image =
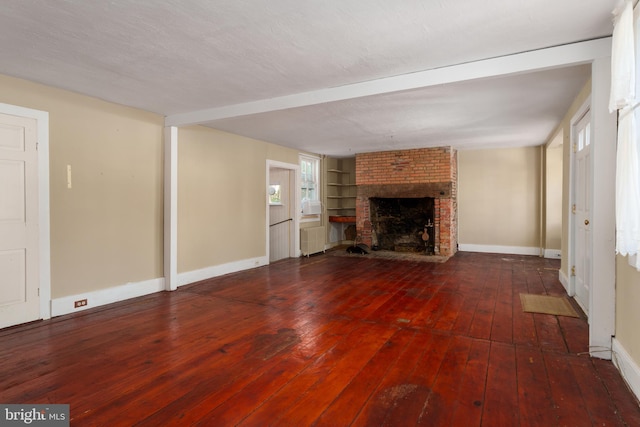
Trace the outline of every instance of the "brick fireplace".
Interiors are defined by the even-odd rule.
[[[433,226],[428,233],[433,233],[431,247],[434,255],[451,256],[457,251],[457,191],[456,187],[457,177],[457,160],[456,151],[450,147],[432,148],[366,153],[356,155],[356,183],[357,187],[356,208],[356,226],[358,241],[371,246],[374,225],[371,220],[371,198],[394,199],[410,199],[433,198]]]

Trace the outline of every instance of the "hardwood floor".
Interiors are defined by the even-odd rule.
[[[585,319],[522,312],[519,293],[564,295],[558,278],[559,261],[519,256],[460,253],[445,263],[414,262],[328,254],[289,260],[165,292],[54,319],[0,331],[0,403],[70,403],[72,426],[160,426],[174,425],[233,426],[383,426],[640,426],[640,407],[611,363],[587,356],[587,323]]]

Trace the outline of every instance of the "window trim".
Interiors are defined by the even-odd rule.
[[[321,163],[321,157],[307,154],[299,154],[300,176],[300,184],[298,189],[300,196],[300,222],[306,222],[321,221],[321,214],[302,214],[302,206],[306,198],[302,198],[302,189],[305,182],[304,179],[304,169],[302,165],[303,161],[312,162],[314,166],[313,174],[315,179],[315,190],[316,194],[314,198],[310,200],[321,202],[321,177],[320,173]]]

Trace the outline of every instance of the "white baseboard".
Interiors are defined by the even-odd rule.
[[[640,367],[637,362],[632,359],[632,358],[617,339],[613,337],[612,348],[613,353],[612,358],[613,362],[632,391],[639,400],[640,398]]]
[[[129,283],[122,285],[85,293],[57,298],[51,300],[51,316],[58,316],[77,312],[96,307],[121,301],[146,295],[164,290],[164,278],[157,278],[139,282]],[[75,308],[75,301],[86,300],[87,304],[81,307]]]
[[[502,254],[525,255],[529,255],[540,256],[540,248],[536,247],[505,246],[491,245],[465,244],[458,244],[458,250],[464,252],[472,252],[495,253]]]
[[[561,259],[561,250],[559,249],[545,249],[544,252],[544,258],[555,259]]]
[[[178,287],[227,274],[259,267],[268,264],[268,257],[257,257],[244,260],[237,261],[229,263],[181,273],[177,275],[177,282]]]
[[[145,281],[131,283],[90,292],[57,298],[51,300],[51,316],[60,316],[138,297],[165,290],[164,277]],[[222,275],[253,268],[268,264],[268,259],[264,257],[258,257],[192,271],[178,274],[178,286],[181,286]],[[76,308],[75,301],[86,300],[86,305]]]

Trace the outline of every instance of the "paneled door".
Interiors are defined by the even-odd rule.
[[[36,320],[40,317],[39,286],[38,232],[38,180],[37,145],[37,123],[36,119],[0,114],[0,328]]]
[[[575,264],[572,272],[575,276],[575,298],[588,316],[589,308],[591,277],[591,228],[590,224],[591,190],[591,133],[590,114],[588,110],[583,117],[575,124],[573,135],[573,141],[575,165],[575,189],[574,204],[572,208],[574,214],[575,256]]]

